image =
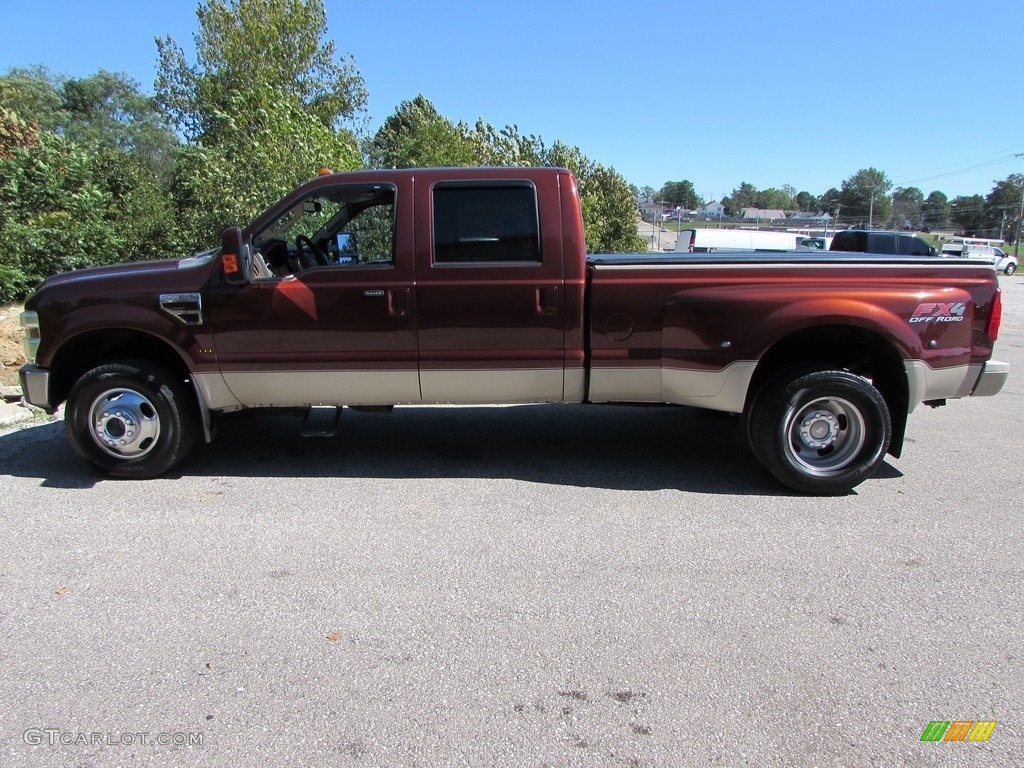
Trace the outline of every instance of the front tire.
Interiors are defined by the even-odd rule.
[[[750,444],[757,458],[778,480],[791,489],[813,495],[842,495],[873,475],[884,460],[891,437],[891,418],[885,400],[874,386],[864,378],[839,370],[797,371],[775,378],[757,398],[748,417]]]
[[[198,418],[194,400],[184,382],[162,367],[145,361],[130,360],[100,366],[85,373],[71,390],[65,411],[65,428],[72,445],[82,457],[105,473],[116,477],[151,478],[164,473],[184,458],[197,440]]]
[[[1016,269],[1016,265],[1010,262],[1004,269],[1004,274],[1007,276],[1012,276]]]

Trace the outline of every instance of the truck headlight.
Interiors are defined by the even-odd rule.
[[[23,311],[20,316],[20,322],[24,332],[23,347],[24,355],[28,364],[35,364],[37,353],[40,342],[40,331],[38,313],[31,311]]]

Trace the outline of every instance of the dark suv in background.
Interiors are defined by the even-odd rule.
[[[893,255],[928,256],[937,256],[936,250],[919,237],[907,232],[866,230],[842,230],[834,234],[829,251],[858,252]]]

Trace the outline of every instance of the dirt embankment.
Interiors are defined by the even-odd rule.
[[[18,386],[18,368],[26,361],[23,355],[22,334],[19,319],[22,309],[20,305],[0,306],[0,386]]]

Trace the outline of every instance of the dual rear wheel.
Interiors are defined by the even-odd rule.
[[[784,485],[799,492],[817,495],[841,495],[876,473],[887,453],[892,433],[890,412],[883,395],[866,379],[843,370],[795,370],[777,377],[766,385],[757,397],[747,416],[750,444],[759,461]]]

